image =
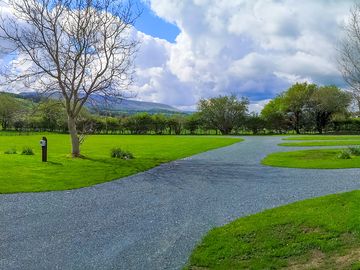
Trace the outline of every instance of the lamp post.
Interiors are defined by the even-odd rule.
[[[45,137],[44,136],[40,142],[40,144],[42,148],[42,162],[47,162],[47,138]]]

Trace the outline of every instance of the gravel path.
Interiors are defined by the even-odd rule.
[[[288,151],[296,148],[281,148],[276,145],[281,141],[281,137],[246,137],[246,141],[232,146],[208,152],[160,166],[149,171],[120,180],[74,191],[28,194],[0,195],[0,269],[128,269],[181,269],[195,245],[207,231],[213,227],[222,225],[242,216],[302,199],[338,192],[360,189],[359,169],[339,170],[308,170],[265,167],[259,161],[269,153],[276,151]]]

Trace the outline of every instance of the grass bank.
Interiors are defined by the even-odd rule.
[[[191,255],[187,269],[285,269],[360,269],[360,191],[328,196],[304,201],[285,206],[247,217],[239,219],[225,226],[211,230],[196,248]]]
[[[337,140],[331,141],[333,140],[312,141],[292,142],[288,142],[279,144],[279,146],[294,147],[303,147],[322,146],[343,146],[360,145],[360,137],[359,140],[355,141],[356,140]]]
[[[279,152],[270,154],[266,158],[261,161],[263,165],[278,167],[298,168],[311,169],[337,169],[356,168],[360,168],[360,156],[354,156],[350,159],[339,159],[338,156],[342,151],[344,149],[317,149],[315,150],[308,150],[285,152]]]
[[[0,136],[0,193],[34,192],[72,189],[85,187],[109,181],[147,170],[163,163],[182,158],[213,149],[226,146],[241,141],[241,139],[221,137],[159,136],[91,136],[87,137],[82,147],[82,154],[87,158],[81,159],[73,159],[69,157],[70,147],[69,135],[47,134],[49,148],[49,163],[41,163],[41,151],[39,143],[42,135],[16,136]],[[132,160],[110,159],[110,150],[115,147],[119,147],[131,151],[136,157]],[[31,147],[35,152],[35,156],[26,156],[19,154],[25,146]],[[10,155],[3,153],[12,148],[17,150],[18,154]]]
[[[360,140],[360,135],[310,135],[306,136],[290,136],[283,139],[285,140],[297,141],[316,140]]]

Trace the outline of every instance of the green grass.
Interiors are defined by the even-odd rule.
[[[81,159],[73,159],[69,157],[70,147],[70,139],[68,135],[47,135],[49,146],[49,163],[41,163],[41,149],[39,143],[42,135],[16,136],[0,136],[0,193],[34,192],[73,189],[89,186],[131,175],[170,161],[190,156],[198,153],[225,146],[241,141],[241,139],[218,137],[162,136],[88,136],[82,147],[82,154],[87,158]],[[110,158],[110,150],[115,147],[120,147],[133,153],[136,158],[132,160],[125,160]],[[20,150],[27,146],[35,150],[35,156],[26,156],[18,154],[12,155],[3,154],[6,150],[14,148]]]
[[[352,158],[347,160],[341,159],[337,157],[343,149],[317,149],[315,150],[306,150],[300,151],[282,152],[272,153],[262,160],[262,164],[270,166],[279,167],[297,168],[316,169],[332,169],[355,168],[360,168],[360,156],[352,156]]]
[[[346,135],[337,136],[335,135],[310,135],[308,136],[290,136],[283,139],[284,140],[292,140],[290,141],[296,140],[302,141],[301,140],[307,141],[308,140],[329,140],[333,141],[334,140],[360,140],[360,135],[356,136],[357,135],[350,135],[352,136]]]
[[[223,227],[213,229],[207,234],[193,252],[186,268],[195,270],[204,269],[315,269],[360,269],[360,190],[349,193],[328,196],[304,201],[266,211],[258,214],[239,219]]]
[[[316,141],[308,141],[284,143],[279,144],[279,146],[296,147],[302,147],[321,146],[345,146],[356,145],[360,145],[360,137],[359,140],[356,141],[352,140],[338,140],[332,141],[328,140]]]

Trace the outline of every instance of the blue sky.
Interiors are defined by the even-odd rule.
[[[135,27],[140,31],[144,33],[152,36],[158,38],[164,39],[174,44],[176,38],[180,32],[180,31],[176,25],[169,23],[157,16],[155,14],[150,8],[148,4],[138,1],[139,6],[142,11],[142,14],[136,22]]]

